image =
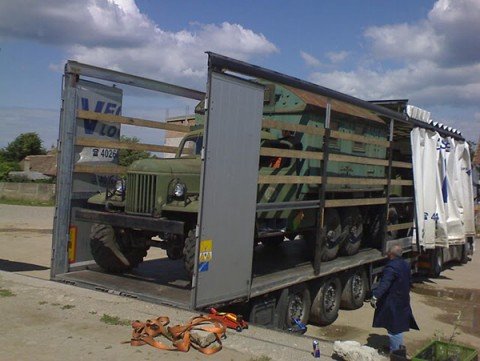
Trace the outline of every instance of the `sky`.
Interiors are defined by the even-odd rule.
[[[285,1],[262,0],[224,1],[138,0],[0,0],[0,147],[4,147],[21,133],[33,131],[38,133],[47,149],[57,142],[63,68],[68,59],[181,85],[204,91],[207,65],[205,51],[212,51],[310,81],[366,100],[379,99],[409,99],[410,103],[430,111],[433,119],[460,130],[468,140],[478,141],[480,133],[480,0],[322,0]],[[125,89],[124,114],[151,119],[161,120],[169,116],[191,113],[195,104],[189,101]],[[158,143],[160,136],[148,132],[137,134],[145,143]]]

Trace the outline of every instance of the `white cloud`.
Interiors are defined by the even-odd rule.
[[[343,61],[348,57],[349,53],[346,51],[341,51],[337,52],[328,52],[326,55],[330,62],[334,63],[338,63]]]
[[[307,66],[313,67],[317,67],[321,65],[321,62],[316,58],[310,54],[304,51],[300,51],[300,55],[302,59],[303,59]]]
[[[197,79],[206,77],[206,57],[204,52],[208,50],[217,52],[243,60],[278,52],[278,48],[263,35],[240,25],[226,22],[219,24],[201,24],[195,23],[187,29],[176,32],[166,31],[140,11],[133,0],[80,0],[61,2],[54,0],[25,0],[13,2],[8,1],[0,3],[0,36],[4,38],[23,38],[65,47],[69,58],[83,62],[168,81],[179,80],[184,83],[196,83]],[[52,64],[50,69],[57,69],[58,65]]]
[[[314,72],[309,76],[311,80],[322,85],[365,99],[408,98],[411,103],[428,109],[432,108],[443,109],[450,106],[449,116],[455,113],[450,109],[456,109],[465,117],[443,121],[455,125],[468,137],[477,137],[480,130],[480,125],[472,110],[466,118],[463,109],[479,109],[480,99],[480,35],[480,0],[438,0],[425,18],[415,23],[392,24],[367,28],[364,35],[370,46],[367,54],[356,67],[348,71]],[[443,114],[433,114],[434,117],[443,118]]]

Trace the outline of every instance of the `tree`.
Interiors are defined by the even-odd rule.
[[[37,155],[46,154],[46,152],[42,145],[42,141],[38,135],[38,134],[34,132],[28,133],[23,133],[16,137],[15,140],[8,144],[6,148],[2,152],[3,158],[7,161],[16,162],[20,161],[29,155]]]
[[[119,149],[119,165],[124,166],[128,166],[137,160],[144,159],[151,157],[150,153],[146,151],[139,151],[127,149]],[[122,142],[135,144],[141,141],[136,137],[121,136],[120,141]]]

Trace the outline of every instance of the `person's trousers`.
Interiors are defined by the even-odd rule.
[[[390,352],[400,349],[400,346],[403,345],[403,333],[391,334],[393,333],[388,332],[389,339],[390,343]]]

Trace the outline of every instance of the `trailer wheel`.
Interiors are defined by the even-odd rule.
[[[357,253],[360,247],[363,234],[363,218],[360,211],[361,210],[357,207],[346,208],[342,213],[342,245],[340,249],[340,254],[349,256]]]
[[[321,326],[325,326],[330,324],[337,320],[342,290],[341,289],[341,283],[338,277],[331,277],[324,281],[321,285],[313,301],[310,314],[310,321]]]
[[[431,264],[430,275],[435,278],[438,278],[443,270],[443,251],[442,249],[437,247],[431,254]]]
[[[331,260],[335,258],[338,252],[341,239],[340,240],[341,232],[341,226],[340,217],[338,211],[334,209],[325,209],[325,216],[324,223],[326,238],[322,250],[322,254],[321,261],[327,261]]]
[[[469,259],[468,255],[470,254],[470,248],[471,246],[469,241],[465,241],[467,242],[462,246],[461,258],[460,261],[463,265],[464,264],[468,263]]]
[[[91,227],[90,240],[91,253],[95,261],[100,267],[109,272],[118,273],[126,271],[137,266],[142,262],[147,253],[148,247],[146,242],[147,238],[140,234],[134,234],[123,229],[115,228],[109,225],[101,224],[95,224]]]
[[[305,284],[301,284],[290,288],[289,291],[287,303],[287,307],[285,317],[285,324],[287,329],[295,325],[293,318],[298,319],[301,323],[305,324],[308,322],[310,315],[311,303],[311,299],[310,292],[308,288]]]
[[[195,263],[195,255],[196,241],[195,234],[194,230],[190,230],[188,233],[187,237],[185,239],[183,251],[183,255],[184,267],[190,277],[192,277]]]
[[[364,301],[367,291],[368,285],[368,281],[367,274],[364,268],[357,270],[350,274],[342,292],[341,299],[341,307],[343,308],[352,310],[360,308],[363,306]]]

